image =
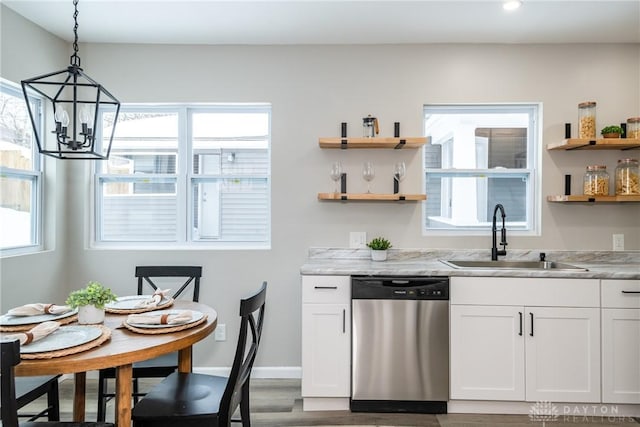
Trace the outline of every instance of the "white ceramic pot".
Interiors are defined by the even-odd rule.
[[[100,309],[92,305],[87,305],[78,307],[78,324],[100,324],[104,322],[105,316],[105,312],[104,308]]]
[[[387,258],[387,250],[371,250],[371,259],[374,261],[385,261]]]

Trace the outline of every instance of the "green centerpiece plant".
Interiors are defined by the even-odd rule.
[[[106,288],[98,282],[90,281],[85,288],[71,292],[66,301],[67,305],[74,309],[78,307],[78,323],[83,324],[88,324],[103,323],[105,315],[105,305],[111,302],[116,301],[117,297],[110,288]]]

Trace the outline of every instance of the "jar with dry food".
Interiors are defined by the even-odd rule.
[[[630,158],[618,160],[618,164],[615,171],[616,183],[616,195],[636,195],[640,194],[640,171],[639,160]]]
[[[584,195],[599,196],[609,196],[609,176],[605,165],[591,165],[586,167],[583,183],[583,191]]]
[[[626,138],[633,139],[640,139],[640,117],[633,117],[627,119],[626,134]]]
[[[579,111],[579,115],[578,138],[585,139],[596,139],[596,102],[590,101],[592,102],[583,102],[578,105]]]

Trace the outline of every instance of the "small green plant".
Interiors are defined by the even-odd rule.
[[[609,134],[622,134],[623,132],[623,128],[617,125],[610,125],[612,126],[607,126],[602,129],[601,132],[602,135]]]
[[[112,292],[110,288],[106,288],[99,283],[91,280],[84,289],[73,291],[68,297],[66,301],[67,305],[74,309],[81,306],[92,305],[100,309],[104,308],[105,304],[116,300],[117,296]]]
[[[367,242],[367,246],[373,250],[384,250],[388,249],[392,247],[392,245],[389,240],[386,239],[382,237],[377,237],[373,239],[368,243]]]

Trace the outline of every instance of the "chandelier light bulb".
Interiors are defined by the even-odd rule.
[[[61,112],[61,119],[60,121],[63,127],[68,127],[69,123],[69,116],[66,110],[62,109]]]
[[[82,124],[88,124],[90,117],[89,107],[88,106],[84,106],[80,111],[79,117]]]
[[[522,5],[522,1],[520,0],[506,0],[503,4],[503,9],[508,11],[512,11],[518,9]]]

